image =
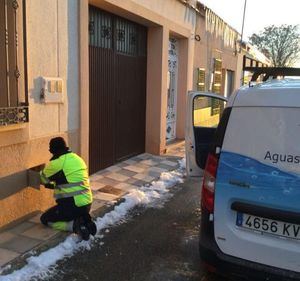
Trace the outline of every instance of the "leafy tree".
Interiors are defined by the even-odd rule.
[[[270,59],[275,67],[288,67],[293,66],[299,57],[300,51],[300,40],[299,25],[284,25],[278,26],[270,25],[272,26],[265,27],[263,31],[262,31],[257,34],[252,34],[248,41],[254,46],[255,46]]]

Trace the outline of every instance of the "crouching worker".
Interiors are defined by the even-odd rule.
[[[97,230],[96,225],[92,220],[89,214],[92,202],[92,193],[90,188],[87,167],[83,159],[76,154],[69,150],[64,139],[60,137],[57,137],[50,140],[49,149],[53,156],[50,161],[40,173],[42,184],[47,188],[54,189],[54,195],[57,205],[51,208],[43,214],[40,219],[43,224],[50,226],[54,229],[73,232],[79,235],[84,240],[89,240],[90,234],[94,236]]]

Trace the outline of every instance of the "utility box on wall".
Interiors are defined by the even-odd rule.
[[[28,186],[29,186],[36,189],[40,189],[41,182],[40,177],[40,171],[42,171],[45,166],[45,164],[42,164],[31,168],[27,170],[27,178]]]
[[[60,78],[44,77],[42,79],[42,88],[40,98],[41,98],[41,102],[46,103],[63,103],[64,94],[63,93],[63,79]]]

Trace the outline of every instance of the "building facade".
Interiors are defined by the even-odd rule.
[[[195,10],[175,0],[161,1],[102,1],[29,0],[25,1],[1,0],[1,41],[0,45],[1,57],[1,106],[0,151],[2,160],[0,165],[0,194],[3,211],[0,215],[0,227],[38,210],[44,210],[54,204],[51,191],[29,187],[28,170],[47,162],[50,157],[48,150],[48,142],[54,136],[64,136],[73,150],[81,154],[90,165],[91,172],[97,171],[125,158],[145,151],[157,154],[163,153],[166,146],[166,125],[168,97],[168,64],[170,39],[176,39],[179,47],[176,59],[178,63],[177,71],[182,74],[176,83],[177,100],[184,99],[185,94],[192,84],[193,41],[191,37],[195,23]],[[178,124],[177,137],[184,138],[184,124]]]
[[[64,136],[75,151],[80,152],[79,131],[80,126],[79,105],[80,98],[79,83],[79,59],[78,32],[79,26],[78,19],[79,7],[76,1],[28,1],[0,0],[0,33],[2,37],[0,41],[0,80],[0,96],[0,153],[1,157],[0,170],[0,197],[2,211],[0,215],[0,227],[37,210],[44,210],[53,204],[52,192],[44,189],[29,188],[28,169],[47,162],[50,156],[48,144],[50,139],[55,136]]]
[[[196,11],[187,5],[175,0],[161,1],[139,1],[88,0],[80,2],[80,13],[81,27],[85,25],[85,31],[89,29],[89,33],[82,32],[80,54],[83,60],[90,63],[86,66],[85,79],[90,85],[90,94],[85,98],[90,101],[81,105],[81,110],[86,116],[81,118],[90,119],[89,124],[82,136],[82,143],[86,142],[85,146],[92,172],[104,168],[121,160],[145,151],[156,154],[164,153],[168,135],[170,122],[177,118],[181,121],[172,123],[172,128],[177,134],[171,138],[184,138],[184,123],[180,117],[181,113],[181,107],[175,105],[184,102],[186,91],[192,88],[193,41],[193,33],[196,22]],[[172,101],[171,91],[176,94],[176,101]],[[91,136],[88,144],[87,135]],[[103,89],[102,81],[106,82]],[[174,105],[172,109],[170,104]]]
[[[54,204],[51,191],[41,188],[31,188],[28,170],[47,162],[50,157],[48,145],[50,138],[57,136],[65,137],[73,151],[77,152],[85,159],[93,173],[122,160],[143,152],[161,154],[165,152],[167,144],[177,139],[183,139],[185,131],[185,112],[186,94],[188,90],[197,90],[213,91],[228,96],[239,83],[236,43],[239,35],[211,11],[195,1],[173,0],[67,0],[0,0],[0,79],[0,156],[0,197],[2,209],[0,220],[0,227],[36,211],[42,211]]]
[[[196,32],[195,39],[196,37],[194,56],[194,88],[201,91],[211,91],[222,95],[228,97],[237,86],[236,82],[240,80],[240,73],[237,69],[238,55],[238,43],[240,39],[240,34],[225,22],[212,11],[200,3],[197,6],[199,12],[197,17]]]

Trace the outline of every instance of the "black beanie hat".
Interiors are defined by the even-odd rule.
[[[68,148],[65,141],[62,137],[55,137],[50,140],[49,147],[49,151],[53,154],[61,153],[67,150],[68,150]]]

